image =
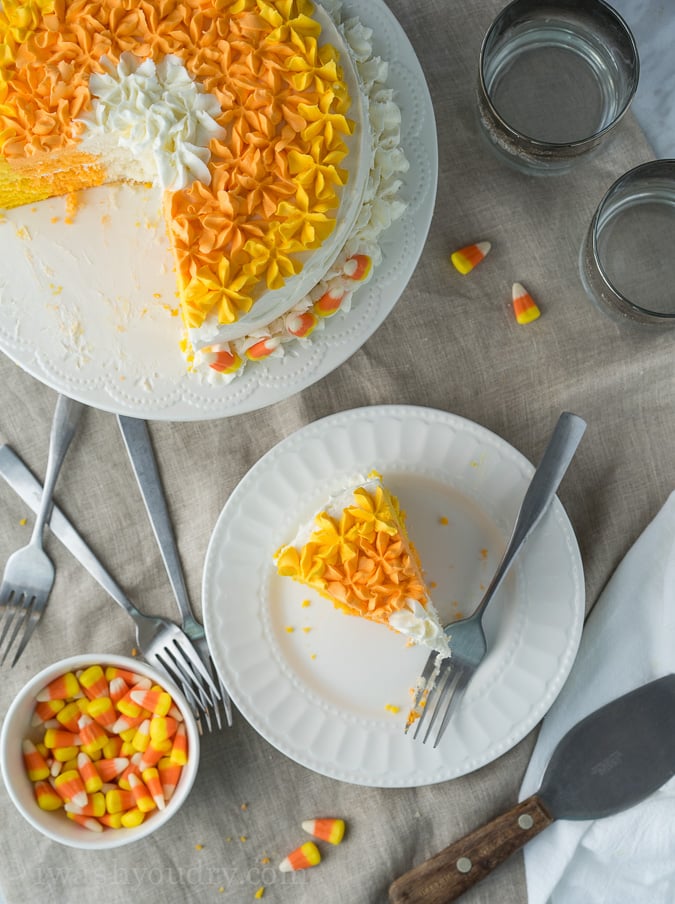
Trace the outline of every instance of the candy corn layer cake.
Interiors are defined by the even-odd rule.
[[[283,354],[286,343],[306,340],[323,319],[348,306],[352,291],[367,280],[380,255],[377,238],[406,207],[397,197],[407,163],[400,147],[400,113],[386,84],[387,64],[372,54],[371,33],[355,19],[342,20],[337,0],[321,5],[305,0],[2,0],[0,11],[0,208],[6,209],[115,182],[160,186],[184,329],[178,338],[190,370],[231,380],[247,362]]]
[[[412,642],[424,644],[448,656],[448,644],[424,581],[417,552],[407,533],[404,514],[397,499],[383,484],[379,476],[373,476],[330,500],[326,507],[315,516],[310,524],[301,527],[293,542],[281,548],[276,555],[278,572],[316,590],[347,614],[359,616],[387,626],[409,637]]]

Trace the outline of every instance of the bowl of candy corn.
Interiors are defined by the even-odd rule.
[[[137,841],[164,825],[186,800],[196,776],[199,759],[199,735],[195,719],[180,691],[152,666],[131,658],[103,654],[76,656],[53,664],[31,679],[13,701],[5,717],[0,738],[0,764],[5,785],[15,806],[30,824],[52,840],[68,846],[87,849],[109,849]]]

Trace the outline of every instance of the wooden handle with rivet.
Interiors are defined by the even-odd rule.
[[[498,817],[447,847],[394,881],[388,890],[391,904],[443,904],[454,900],[484,878],[532,838],[553,822],[553,818],[546,809],[536,793]]]

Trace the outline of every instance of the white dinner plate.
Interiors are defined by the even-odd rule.
[[[437,750],[403,734],[411,689],[427,658],[425,648],[406,646],[406,639],[385,627],[336,611],[327,600],[276,573],[273,555],[328,498],[375,468],[399,498],[442,620],[470,613],[486,587],[506,544],[534,468],[522,455],[493,433],[461,417],[427,408],[408,406],[378,406],[347,411],[312,423],[281,442],[256,463],[233,492],[218,519],[207,551],[203,584],[205,626],[214,661],[238,709],[262,736],[293,760],[327,776],[357,784],[384,787],[407,787],[439,782],[473,771],[511,749],[543,717],[562,687],[576,655],[584,618],[584,589],[582,563],[572,527],[557,497],[526,545],[486,615],[489,652]]]
[[[187,373],[179,347],[180,323],[176,313],[176,282],[161,211],[162,199],[159,190],[128,186],[104,186],[81,193],[81,203],[71,225],[64,225],[65,200],[57,198],[3,212],[0,218],[0,350],[46,385],[97,408],[143,418],[185,421],[225,417],[258,409],[298,393],[332,371],[360,348],[392,310],[413,272],[424,247],[435,203],[438,165],[436,130],[432,103],[421,67],[407,36],[383,0],[347,0],[343,4],[344,17],[355,16],[372,29],[374,54],[389,62],[389,82],[402,113],[402,145],[410,164],[400,196],[409,204],[403,216],[380,237],[383,259],[368,283],[355,293],[349,313],[339,312],[314,333],[310,344],[293,343],[284,358],[254,364],[229,385],[212,385],[204,377]]]

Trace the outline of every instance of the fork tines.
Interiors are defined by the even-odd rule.
[[[18,636],[23,628],[23,634],[10,665],[14,666],[23,652],[32,634],[40,620],[42,612],[37,606],[37,598],[35,594],[16,593],[11,587],[8,592],[6,588],[0,587],[0,612],[6,611],[0,639],[0,666],[4,663]]]
[[[155,652],[157,660],[183,691],[189,703],[199,718],[203,713],[210,731],[210,708],[217,710],[221,695],[209,672],[186,637],[172,639],[171,646],[166,645],[161,652]]]
[[[406,734],[414,724],[413,739],[416,739],[424,727],[422,742],[426,743],[435,724],[439,724],[433,747],[437,746],[469,683],[469,675],[456,660],[440,653],[432,653],[428,658],[423,671],[418,680],[412,706],[409,713],[405,729]]]

